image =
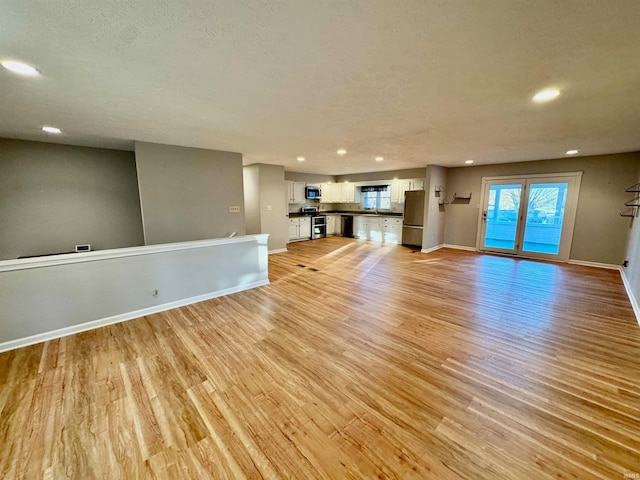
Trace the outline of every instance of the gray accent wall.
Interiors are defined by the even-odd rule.
[[[629,222],[619,215],[624,209],[624,202],[630,198],[624,191],[640,176],[640,152],[504,164],[453,168],[448,169],[446,198],[450,201],[453,194],[473,194],[471,203],[453,203],[446,206],[446,226],[444,243],[463,246],[475,247],[480,203],[481,180],[483,176],[500,176],[556,173],[582,171],[583,175],[579,197],[570,259],[592,262],[618,265],[623,262],[630,231]]]
[[[73,251],[76,244],[91,244],[92,249],[99,250],[144,245],[134,152],[74,146],[0,138],[0,260],[15,259],[22,256],[32,256]]]
[[[439,205],[439,200],[446,200],[447,168],[434,165],[429,165],[426,170],[425,193],[425,217],[422,248],[427,249],[444,244],[445,222],[445,205]],[[445,191],[437,193],[436,186],[441,187]]]
[[[244,167],[245,191],[245,205],[247,216],[247,233],[253,234],[262,233],[269,234],[268,246],[270,252],[285,249],[288,239],[288,207],[285,194],[285,174],[283,166],[260,164],[254,164]]]
[[[242,154],[230,152],[139,142],[135,142],[135,151],[146,245],[225,237],[234,232],[238,235],[245,235]],[[240,206],[240,213],[229,213],[230,206]]]

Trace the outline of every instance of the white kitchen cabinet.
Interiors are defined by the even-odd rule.
[[[327,235],[333,235],[335,230],[336,216],[334,215],[327,215],[327,225],[326,229]]]
[[[401,243],[402,231],[402,219],[398,218],[381,216],[354,216],[354,235],[356,238],[395,244]]]
[[[397,180],[393,180],[391,184],[391,202],[398,203],[404,203],[405,199],[405,192],[413,190],[424,190],[424,179],[399,179]]]
[[[320,185],[322,190],[321,199],[321,203],[355,203],[355,184],[351,183],[324,183]]]
[[[341,235],[341,226],[342,216],[339,214],[328,214],[327,217],[327,235]]]
[[[299,217],[300,225],[300,238],[309,239],[311,238],[311,219],[308,217],[301,217],[300,219]]]
[[[286,181],[287,203],[291,204],[300,203],[305,203],[306,199],[305,196],[305,192],[306,182],[298,182]]]
[[[341,197],[340,203],[355,203],[355,184],[351,183],[342,183],[340,191],[340,199]]]
[[[355,238],[364,239],[368,238],[367,237],[365,217],[363,216],[354,216],[353,223],[353,233]]]
[[[366,234],[366,238],[370,240],[382,242],[383,240],[383,225],[381,217],[365,217],[365,221],[366,229],[365,227]]]
[[[341,235],[342,231],[342,215],[334,215],[335,221],[335,223],[333,231],[332,231],[334,235]]]
[[[294,218],[289,218],[289,241],[297,240],[310,239],[311,237],[311,221],[309,217],[298,217]]]
[[[397,244],[401,243],[402,231],[402,218],[391,218],[385,217],[383,220],[383,241],[386,243],[392,243]]]
[[[332,203],[331,194],[332,187],[330,186],[334,184],[328,183],[322,183],[320,184],[321,192],[320,203]]]
[[[289,219],[288,234],[288,239],[291,241],[299,238],[299,222],[297,218],[291,218]]]

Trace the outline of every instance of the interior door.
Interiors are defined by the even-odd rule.
[[[484,179],[484,188],[482,220],[479,231],[479,250],[513,254],[526,257],[565,261],[569,259],[581,176],[579,172],[555,176],[549,175],[502,179]]]
[[[525,182],[517,179],[510,179],[506,180],[485,180],[481,230],[479,250],[492,251],[502,253],[517,254],[519,247],[519,229],[522,205],[522,199],[525,188]]]

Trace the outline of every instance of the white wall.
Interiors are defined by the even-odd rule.
[[[628,266],[623,269],[623,276],[638,322],[640,323],[640,230],[640,216],[633,218],[624,218],[631,227],[631,231],[626,254],[626,258],[628,262]],[[627,194],[627,199],[632,200],[634,195],[639,195],[637,194]],[[640,182],[640,177],[637,181]]]
[[[137,142],[135,149],[145,240],[147,245],[223,237],[235,231],[239,235],[245,235],[242,160],[242,155],[238,153]],[[240,206],[240,213],[229,213],[229,206]]]
[[[168,245],[132,248],[90,253],[0,262],[0,351],[6,350],[137,317],[268,283],[267,235],[257,235]],[[158,290],[158,295],[153,297],[152,290]]]

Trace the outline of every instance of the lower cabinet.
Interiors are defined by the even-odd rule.
[[[295,218],[289,218],[289,241],[296,240],[303,240],[311,238],[311,221],[309,217],[299,217]]]
[[[354,234],[356,238],[365,239],[389,243],[397,244],[401,243],[402,229],[402,218],[382,217],[354,216]]]
[[[400,244],[402,240],[402,220],[399,218],[384,218],[383,223],[383,241],[387,243],[391,243]]]
[[[341,222],[342,220],[341,215],[333,215],[329,214],[327,217],[327,235],[341,235]]]

